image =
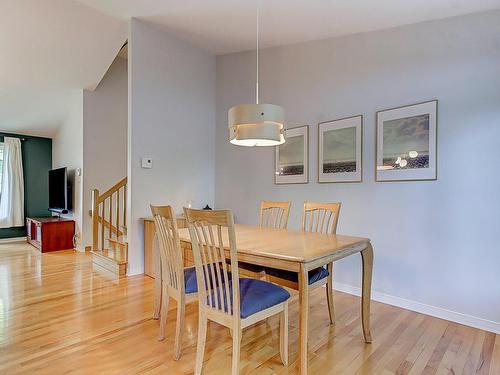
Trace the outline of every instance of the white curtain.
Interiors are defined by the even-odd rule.
[[[24,185],[22,159],[21,147],[21,143],[18,138],[4,137],[4,153],[2,177],[2,189],[0,197],[0,228],[6,228],[18,226],[24,226]]]

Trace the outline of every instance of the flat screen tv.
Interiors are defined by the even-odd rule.
[[[58,213],[63,214],[67,214],[71,207],[71,191],[67,176],[67,168],[67,167],[49,170],[49,211]]]

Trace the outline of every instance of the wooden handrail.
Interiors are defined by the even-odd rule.
[[[92,190],[92,208],[91,212],[92,220],[92,251],[104,250],[105,246],[105,229],[107,229],[108,240],[113,238],[117,239],[124,235],[124,231],[120,230],[120,225],[126,224],[126,199],[127,177],[125,177],[101,195],[98,189]],[[105,214],[107,210],[108,215]]]
[[[99,203],[101,203],[106,199],[116,192],[121,188],[126,186],[127,184],[127,176],[120,181],[114,185],[105,192],[103,194],[99,195]]]

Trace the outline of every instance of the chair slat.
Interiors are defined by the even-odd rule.
[[[196,239],[199,247],[199,251],[201,255],[202,266],[200,271],[203,271],[204,280],[202,284],[203,284],[202,290],[209,291],[210,289],[208,284],[210,279],[210,275],[208,267],[209,262],[207,260],[208,255],[206,252],[206,246],[203,245],[202,238],[203,238],[200,231],[202,227],[202,223],[198,222],[195,226],[196,232]],[[207,300],[209,306],[212,307],[212,300],[208,291],[207,296],[206,300]],[[197,268],[197,275],[198,273],[198,266]]]
[[[226,295],[226,298],[230,298],[229,280],[228,276],[228,272],[225,254],[222,237],[222,228],[219,224],[217,227],[218,237],[219,243],[218,243],[221,256],[222,267],[223,269],[224,283]],[[233,314],[233,310],[232,303],[231,305],[228,300],[228,302],[228,312],[229,314]]]
[[[215,252],[214,261],[214,268],[216,269],[217,283],[216,287],[220,292],[223,296],[223,275],[220,274],[223,273],[223,269],[221,269],[222,265],[221,266],[220,246],[217,246],[219,241],[215,241],[212,226],[208,226],[211,243],[213,244],[214,254]],[[224,309],[224,300],[221,296],[222,309]],[[229,310],[229,303],[227,303],[228,308]],[[230,296],[226,295],[226,299]],[[215,226],[218,228],[221,226]]]
[[[219,311],[219,296],[215,294],[217,290],[216,286],[215,267],[213,255],[213,246],[209,241],[207,235],[207,230],[208,226],[203,225],[201,229],[203,236],[203,240],[206,247],[209,262],[207,267],[208,267],[210,275],[210,279],[206,281],[208,282],[207,289],[211,289],[215,300],[215,308]]]

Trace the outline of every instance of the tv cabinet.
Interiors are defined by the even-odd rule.
[[[73,239],[75,232],[75,220],[56,217],[41,217],[37,218],[26,218],[27,234],[27,242],[39,249],[42,253],[61,250],[73,249]]]

